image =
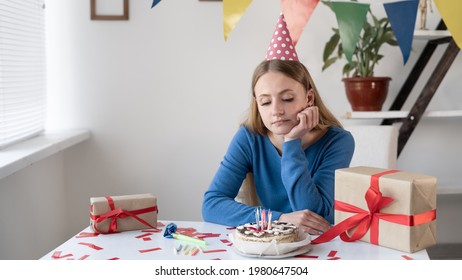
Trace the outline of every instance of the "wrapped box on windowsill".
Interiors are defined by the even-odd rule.
[[[355,225],[340,236],[346,241],[357,238],[364,233],[359,239],[371,243],[411,253],[436,245],[436,177],[408,172],[361,166],[336,170],[335,177],[335,224],[343,223],[344,224]]]
[[[156,195],[148,194],[138,194],[134,195],[113,196],[97,197],[90,198],[90,225],[93,231],[100,233],[108,233],[142,229],[155,228],[157,224],[157,216],[158,212]]]

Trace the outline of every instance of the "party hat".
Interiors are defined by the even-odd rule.
[[[281,13],[278,20],[274,33],[265,58],[267,60],[279,59],[280,60],[292,60],[297,61],[299,60],[292,40],[283,14]]]

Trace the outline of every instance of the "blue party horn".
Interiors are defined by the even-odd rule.
[[[172,238],[196,244],[202,246],[208,245],[207,244],[207,242],[203,240],[176,233],[177,229],[177,228],[176,224],[172,223],[171,223],[167,225],[165,230],[163,236],[167,238]]]

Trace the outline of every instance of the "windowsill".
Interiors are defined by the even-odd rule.
[[[0,151],[0,180],[16,172],[41,160],[47,157],[64,150],[90,138],[90,132],[87,130],[73,130],[71,131],[47,132],[42,135],[38,136],[12,146]]]

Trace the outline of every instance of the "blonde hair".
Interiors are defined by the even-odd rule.
[[[267,135],[268,131],[263,122],[259,113],[254,91],[256,83],[257,83],[261,76],[271,71],[278,72],[283,74],[297,81],[302,84],[306,92],[307,92],[311,89],[314,95],[314,106],[317,106],[319,110],[319,125],[314,129],[320,129],[329,127],[333,125],[340,127],[343,126],[324,104],[308,71],[304,65],[298,61],[280,60],[265,60],[258,65],[253,73],[252,82],[252,94],[247,118],[242,124],[254,133],[262,135]]]

